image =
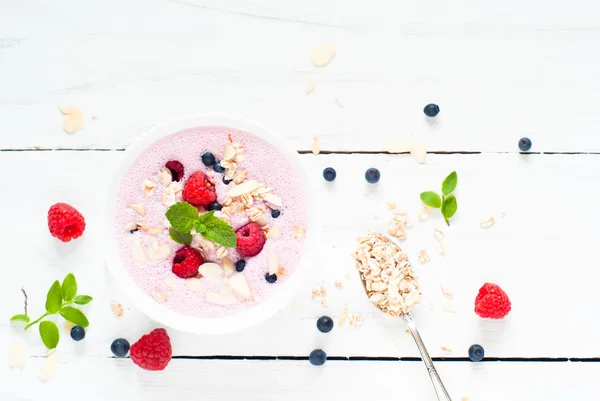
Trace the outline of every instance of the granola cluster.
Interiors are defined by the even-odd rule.
[[[374,233],[357,238],[357,248],[353,256],[356,261],[356,267],[365,285],[369,299],[374,304],[382,311],[391,316],[399,316],[409,312],[420,300],[421,294],[416,276],[406,254],[394,243],[384,235]]]

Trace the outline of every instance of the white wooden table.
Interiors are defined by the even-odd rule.
[[[233,400],[381,399],[435,400],[429,380],[402,322],[385,319],[366,300],[354,273],[350,256],[356,235],[372,230],[385,232],[391,214],[383,207],[388,200],[408,206],[414,224],[402,246],[410,253],[421,278],[425,301],[414,312],[424,338],[454,400],[469,396],[469,401],[593,399],[600,390],[600,337],[598,283],[598,183],[600,179],[600,58],[596,50],[600,39],[597,1],[577,0],[566,3],[529,0],[482,1],[332,0],[176,0],[82,1],[0,0],[0,182],[2,277],[0,281],[0,359],[5,360],[11,344],[23,344],[29,356],[22,371],[0,363],[0,400],[14,401],[80,398],[87,400]],[[134,340],[156,326],[129,303],[105,268],[99,238],[101,201],[114,167],[131,141],[157,123],[183,114],[216,111],[253,118],[284,136],[301,153],[324,212],[335,208],[340,214],[322,213],[324,234],[313,278],[290,306],[265,323],[238,334],[203,338],[170,330],[175,358],[164,372],[144,372],[127,359],[113,359],[108,346],[116,336]],[[59,346],[60,364],[52,380],[42,384],[37,378],[46,353],[35,329],[28,335],[8,324],[8,317],[23,310],[22,287],[28,291],[30,314],[41,314],[48,285],[72,270],[82,290],[96,297],[87,309],[91,324],[84,341],[76,344],[64,334]],[[438,213],[421,223],[416,220],[421,190],[434,189],[450,171],[457,170],[459,211],[446,231],[446,257],[436,254],[433,229],[444,225]],[[89,224],[85,236],[71,244],[58,243],[46,232],[47,207],[60,200],[81,209]],[[513,311],[504,321],[483,321],[472,312],[477,289],[487,281],[501,285],[513,301]],[[381,149],[389,138],[411,138],[428,146],[427,163],[420,166],[407,154],[388,154]],[[327,336],[315,330],[316,317],[327,313],[337,321],[344,309],[364,316],[364,327],[337,327]],[[85,129],[72,136],[63,132],[58,104],[73,103],[85,113]],[[308,62],[313,46],[327,42],[336,43],[337,55],[330,65],[319,70]],[[474,364],[467,361],[467,348],[474,343],[483,344],[490,361]],[[331,358],[321,369],[310,366],[306,357],[313,348],[323,348]],[[373,165],[383,173],[380,183],[368,190],[362,174]],[[436,124],[426,121],[421,109],[432,101],[442,108]],[[311,289],[321,284],[329,291],[326,308],[310,298]],[[334,185],[325,185],[320,172],[327,166],[335,167],[339,175]],[[440,285],[453,286],[452,313],[446,312]],[[533,139],[532,154],[520,155],[516,144],[523,135]],[[419,249],[428,249],[432,261],[424,266],[415,261]],[[126,309],[121,319],[111,315],[111,302],[120,301]],[[313,135],[319,138],[323,152],[316,157],[309,152]],[[493,215],[497,223],[485,231],[478,224]],[[309,77],[316,81],[315,93],[304,95]]]

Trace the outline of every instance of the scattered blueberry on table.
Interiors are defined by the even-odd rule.
[[[85,338],[85,330],[83,327],[79,326],[74,326],[71,330],[70,334],[72,339],[76,341],[80,341]]]
[[[272,274],[266,273],[265,278],[267,282],[271,283],[271,284],[276,282],[277,280],[277,276],[276,274]]]
[[[224,173],[225,171],[226,170],[222,167],[220,162],[215,162],[213,165],[213,171],[217,172],[218,173]]]
[[[332,319],[328,316],[321,316],[317,321],[317,327],[319,331],[323,333],[327,333],[331,331],[333,329],[334,323]]]
[[[130,349],[130,344],[127,340],[122,338],[118,338],[113,341],[110,348],[111,348],[111,352],[116,356],[122,358],[126,357]]]
[[[271,212],[271,216],[274,218],[278,218],[280,216],[281,212],[278,210],[272,210]]]
[[[440,109],[438,105],[434,104],[427,104],[423,110],[425,115],[429,117],[433,117],[437,116],[440,111]]]
[[[323,170],[323,176],[326,181],[331,182],[335,180],[337,174],[335,169],[331,167],[328,167]]]
[[[478,362],[484,359],[484,349],[481,345],[475,344],[470,347],[468,351],[469,359],[474,362]]]
[[[222,210],[222,206],[219,202],[215,201],[216,202],[212,202],[209,204],[207,209],[210,211],[213,210],[218,211]]]
[[[212,153],[208,152],[205,152],[201,157],[202,162],[205,166],[209,167],[214,165],[216,161],[215,157]]]
[[[319,366],[323,365],[326,361],[327,357],[326,353],[321,349],[315,349],[310,353],[309,358],[309,362],[314,366]]]
[[[524,137],[519,140],[519,149],[524,152],[526,152],[530,150],[532,145],[532,143],[530,139],[526,137]]]
[[[378,182],[380,179],[381,174],[377,168],[369,168],[365,173],[365,178],[368,182],[373,184]]]
[[[245,260],[242,259],[237,261],[235,267],[237,272],[242,272],[245,268],[246,263]]]

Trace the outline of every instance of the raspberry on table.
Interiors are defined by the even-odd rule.
[[[490,283],[485,283],[480,289],[475,301],[475,313],[483,318],[498,319],[504,318],[511,310],[511,303],[507,295],[498,285]]]
[[[253,222],[251,222],[239,228],[236,232],[236,247],[240,255],[247,257],[255,256],[261,252],[264,246],[266,240],[262,230],[259,225]]]
[[[146,370],[157,371],[165,369],[172,357],[172,348],[169,337],[165,329],[161,328],[153,330],[149,333],[144,335],[135,343],[130,347],[130,355],[133,362],[137,365]]]
[[[214,185],[203,172],[196,172],[187,180],[184,186],[183,193],[182,195],[184,200],[193,205],[205,208],[217,199]]]
[[[185,246],[177,251],[173,260],[172,271],[174,274],[181,278],[189,278],[197,275],[199,266],[205,262],[199,251],[189,246]]]
[[[64,242],[68,242],[81,236],[85,230],[86,224],[83,215],[73,207],[65,203],[58,203],[52,206],[51,206],[48,212],[48,225],[51,235]]]

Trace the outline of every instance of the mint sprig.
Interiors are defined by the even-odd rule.
[[[439,195],[435,192],[431,191],[421,192],[420,197],[421,201],[426,205],[433,208],[438,208],[440,209],[445,221],[448,226],[450,225],[449,220],[456,212],[458,207],[456,197],[452,193],[455,189],[458,182],[457,173],[454,171],[445,178],[442,184],[442,196]]]
[[[46,311],[42,316],[32,322],[27,314],[17,314],[11,317],[10,322],[20,322],[29,323],[23,328],[26,330],[39,322],[39,332],[43,343],[49,349],[56,348],[59,341],[59,331],[55,323],[44,319],[49,316],[59,314],[68,321],[76,325],[88,328],[89,322],[84,312],[70,305],[74,304],[83,305],[89,303],[93,298],[87,295],[77,295],[77,283],[73,274],[69,273],[63,281],[62,286],[58,280],[53,283],[48,292],[45,305]]]
[[[171,238],[176,242],[185,245],[189,245],[192,241],[191,228],[206,238],[220,245],[230,248],[236,247],[236,235],[231,226],[226,222],[213,215],[215,211],[210,211],[200,215],[195,207],[186,202],[178,202],[170,207],[166,212],[166,216],[171,225],[169,232]]]

